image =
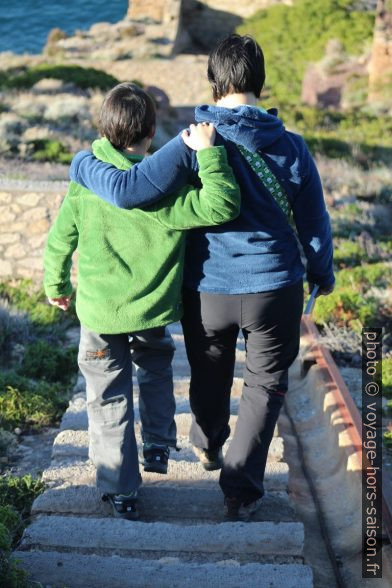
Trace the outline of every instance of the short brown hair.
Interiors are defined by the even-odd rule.
[[[241,36],[237,34],[231,34],[219,42],[209,55],[208,66],[208,79],[211,85],[213,94],[214,102],[229,94],[234,93],[242,93],[251,92],[259,99],[265,80],[265,71],[264,58],[262,50],[258,43],[250,36]]]
[[[116,149],[124,149],[133,144],[137,144],[151,133],[156,123],[156,112],[154,100],[147,93],[134,83],[125,82],[117,85],[106,95],[101,108],[99,123],[99,130],[112,144]]]

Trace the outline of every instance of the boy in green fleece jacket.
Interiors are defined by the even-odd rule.
[[[222,224],[238,216],[240,209],[240,192],[223,147],[213,147],[215,131],[210,125],[191,125],[191,132],[183,131],[183,140],[197,152],[201,189],[187,186],[177,194],[169,196],[146,209],[121,210],[106,203],[78,184],[71,182],[55,223],[49,232],[44,259],[45,272],[44,287],[50,302],[66,310],[70,302],[72,290],[70,278],[73,251],[78,248],[78,281],[75,307],[82,326],[78,362],[86,381],[89,428],[89,456],[97,468],[97,486],[112,506],[115,515],[125,518],[137,518],[137,489],[141,482],[135,436],[132,390],[132,361],[136,364],[140,395],[139,402],[145,470],[166,473],[170,446],[176,447],[175,407],[171,363],[175,347],[166,326],[182,317],[181,291],[185,245],[185,230],[196,227]],[[109,92],[102,105],[100,120],[101,139],[94,142],[92,148],[96,157],[123,170],[127,169],[146,155],[155,131],[155,107],[151,98],[134,84],[122,83]]]

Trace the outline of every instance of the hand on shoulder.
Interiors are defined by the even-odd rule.
[[[181,136],[186,145],[188,145],[192,149],[197,151],[206,148],[213,146],[215,141],[216,132],[214,126],[207,123],[200,123],[196,125],[194,124],[190,124],[189,130],[185,129],[182,133]]]

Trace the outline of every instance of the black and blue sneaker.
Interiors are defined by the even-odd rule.
[[[144,472],[153,472],[162,474],[166,474],[168,469],[168,461],[170,453],[170,448],[166,445],[157,444],[153,443],[143,443],[143,458],[142,463],[144,466]]]
[[[137,508],[137,491],[134,491],[128,494],[102,494],[102,500],[111,504],[113,511],[115,517],[120,518],[131,520],[135,520],[138,519],[139,515]]]

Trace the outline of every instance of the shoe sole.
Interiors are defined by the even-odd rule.
[[[213,471],[222,469],[223,465],[223,463],[212,462],[208,463],[204,463],[200,460],[199,460],[205,471]]]
[[[199,456],[199,451],[197,447],[193,445],[193,451],[195,455],[198,459],[204,470],[209,471],[213,471],[217,470],[222,469],[223,465],[223,458],[218,460],[219,461],[204,461],[202,457],[203,455],[202,451]]]
[[[168,466],[164,464],[158,464],[154,465],[144,465],[144,471],[147,472],[152,473],[167,474]]]
[[[139,513],[137,512],[119,513],[107,495],[103,494],[100,499],[104,502],[108,502],[110,505],[112,509],[115,518],[119,518],[129,520],[137,520],[139,517]]]
[[[226,509],[224,516],[226,520],[231,521],[247,521],[251,520],[252,516],[257,513],[261,506],[261,500],[258,500],[253,506],[245,510],[241,510],[236,514],[230,515]]]

